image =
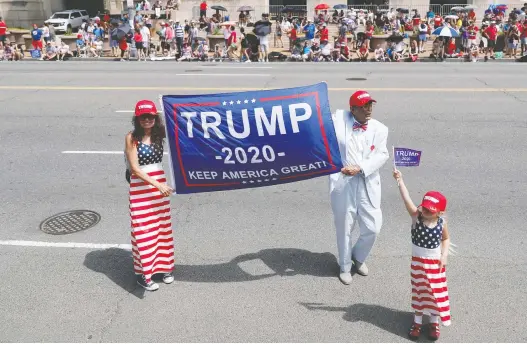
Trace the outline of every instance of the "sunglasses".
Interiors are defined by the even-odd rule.
[[[156,117],[156,115],[153,115],[148,114],[140,116],[139,120],[141,121],[148,120],[154,120]]]

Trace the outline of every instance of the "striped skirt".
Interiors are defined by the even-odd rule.
[[[412,303],[412,308],[416,311],[421,312],[426,315],[439,316],[444,326],[449,326],[451,323],[450,309],[445,267],[441,272],[439,269],[440,260],[438,259],[413,256],[411,264]]]
[[[143,181],[134,175],[132,175],[130,185],[130,207],[132,244],[132,248],[134,264],[134,270],[136,274],[144,274],[146,281],[149,282],[153,274],[168,273],[172,272],[174,265],[174,247],[171,223],[170,202],[170,198],[162,196],[158,189]],[[161,164],[141,165],[141,169],[159,182],[164,183],[167,181]]]

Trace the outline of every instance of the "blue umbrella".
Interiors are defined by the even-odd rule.
[[[459,32],[454,29],[450,27],[446,26],[444,26],[436,29],[432,32],[432,36],[433,35],[444,37],[459,37]]]
[[[338,4],[334,6],[333,5],[333,9],[346,9],[349,7],[345,4]]]

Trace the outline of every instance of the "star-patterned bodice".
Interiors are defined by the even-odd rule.
[[[441,243],[442,238],[443,224],[443,219],[439,218],[437,223],[435,227],[430,228],[423,224],[422,217],[420,213],[416,222],[411,231],[412,239],[412,243],[417,246],[428,249],[435,249],[439,247]]]
[[[163,146],[155,143],[148,145],[140,141],[137,146],[138,160],[140,166],[158,163],[162,163],[163,153]]]

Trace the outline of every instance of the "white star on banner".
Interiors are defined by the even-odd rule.
[[[261,183],[263,181],[261,180],[257,180],[258,183]]]
[[[242,184],[246,184],[247,182],[246,181],[242,181]]]
[[[253,103],[257,102],[255,101],[257,100],[253,98],[251,101]]]
[[[269,180],[270,179],[265,179],[265,182],[268,182]]]
[[[272,178],[273,181],[278,180],[277,178]]]
[[[255,182],[252,180],[248,182],[253,183]]]
[[[242,103],[241,102],[240,100],[236,100],[238,101],[236,102],[238,105]]]
[[[245,98],[244,103],[247,104],[248,102],[247,98],[246,100]]]
[[[232,100],[228,103],[231,105],[235,104],[234,103]]]
[[[222,104],[225,106],[227,105],[227,102],[225,101],[224,100]]]

